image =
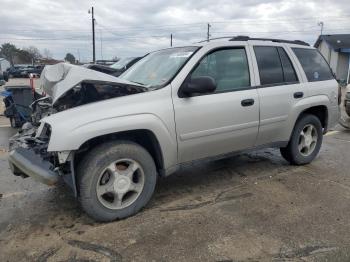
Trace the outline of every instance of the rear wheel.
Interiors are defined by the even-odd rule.
[[[323,135],[322,132],[322,126],[320,120],[316,116],[312,115],[303,115],[298,121],[295,126],[290,140],[287,147],[280,149],[282,156],[288,161],[293,164],[300,165],[307,164],[311,162],[317,155],[319,151],[322,144]]]
[[[121,219],[135,214],[143,207],[147,204],[153,194],[156,183],[157,175],[155,164],[150,154],[144,148],[137,144],[129,141],[118,141],[100,145],[89,152],[79,165],[78,170],[78,184],[80,192],[80,202],[85,212],[97,221],[111,221],[117,219]]]

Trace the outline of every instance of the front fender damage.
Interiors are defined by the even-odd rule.
[[[74,160],[74,152],[63,149],[58,152],[54,152],[48,151],[51,137],[51,128],[55,128],[55,123],[47,124],[45,120],[60,112],[84,105],[118,97],[141,93],[150,90],[145,87],[136,83],[129,82],[122,79],[86,68],[65,63],[61,63],[54,65],[45,67],[41,75],[41,89],[47,96],[36,101],[32,105],[32,123],[26,123],[18,133],[10,139],[10,149],[9,164],[14,175],[19,175],[23,177],[32,177],[43,183],[50,185],[55,184],[61,176],[72,188],[76,196],[77,194],[75,179]],[[89,114],[89,112],[82,110],[82,114]],[[66,138],[61,136],[58,140],[62,141]]]
[[[53,185],[62,179],[72,188],[75,196],[77,196],[74,167],[74,152],[70,151],[56,152],[47,152],[50,136],[49,129],[45,123],[39,128],[34,127],[28,123],[18,132],[18,133],[9,140],[10,153],[8,158],[10,169],[14,175],[24,177],[22,178],[30,177],[42,183],[49,185]]]

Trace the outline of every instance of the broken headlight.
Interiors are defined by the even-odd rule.
[[[41,123],[40,127],[38,129],[36,137],[40,139],[40,140],[47,141],[50,139],[51,133],[51,126],[47,123]]]

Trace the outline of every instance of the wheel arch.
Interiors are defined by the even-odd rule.
[[[323,104],[318,104],[320,105],[313,105],[309,107],[305,108],[299,112],[295,118],[294,124],[290,130],[288,138],[288,140],[289,142],[292,135],[296,125],[298,122],[304,115],[309,114],[316,116],[320,121],[323,129],[324,134],[326,131],[327,133],[328,125],[328,120],[329,116],[328,115],[329,113],[328,108],[327,106]]]
[[[159,175],[163,175],[165,167],[164,164],[164,158],[161,146],[155,134],[151,130],[145,129],[137,129],[133,130],[123,131],[106,134],[92,138],[84,142],[74,154],[74,166],[76,167],[83,158],[85,154],[95,147],[102,143],[109,142],[115,140],[125,140],[132,141],[138,144],[143,147],[149,152],[152,157],[154,161]]]
[[[316,105],[318,106],[313,106],[303,110],[299,115],[299,116],[296,122],[304,115],[307,114],[315,115],[320,121],[324,130],[326,131],[328,127],[328,110],[327,106],[323,105]]]

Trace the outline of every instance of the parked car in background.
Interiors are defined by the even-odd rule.
[[[338,122],[339,114],[338,84],[324,58],[316,49],[303,42],[272,39],[255,39],[247,37],[235,37],[222,41],[213,41],[182,47],[170,48],[150,53],[118,78],[78,66],[67,64],[59,64],[45,68],[42,77],[45,92],[49,95],[42,110],[46,112],[43,118],[31,128],[27,127],[10,140],[9,164],[15,175],[34,177],[44,183],[52,185],[60,179],[67,181],[80,201],[85,212],[98,221],[109,221],[134,215],[149,202],[154,191],[158,176],[168,176],[186,165],[199,161],[223,158],[233,153],[269,147],[279,148],[282,156],[292,165],[306,165],[315,159],[322,145],[323,135]]]
[[[20,72],[21,77],[29,77],[30,75],[31,74],[37,77],[40,77],[42,71],[44,67],[44,65],[33,65],[35,66],[30,65],[26,67],[23,67],[20,71]]]
[[[114,76],[118,76],[120,75],[132,66],[143,57],[126,57],[128,58],[123,58],[121,59],[117,62],[111,65],[110,67],[116,70],[119,73],[115,73]]]
[[[26,67],[25,65],[14,65],[7,69],[8,75],[9,73],[9,78],[11,78],[22,77],[21,73],[22,69]]]
[[[127,58],[123,58],[121,59],[117,62],[109,66],[98,64],[89,64],[83,65],[86,67],[90,69],[104,73],[118,77],[119,76],[133,65],[143,57],[129,57]]]
[[[44,65],[15,65],[7,70],[8,73],[10,78],[17,77],[29,77],[30,74],[33,74],[37,76],[40,76],[42,71],[44,67]]]
[[[34,66],[30,65],[26,66],[20,69],[20,76],[23,77],[29,77],[29,74],[35,70]]]
[[[118,59],[116,60],[96,60],[96,64],[107,66],[109,66],[113,64],[118,61]]]

